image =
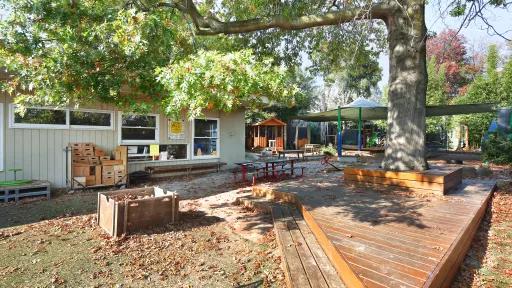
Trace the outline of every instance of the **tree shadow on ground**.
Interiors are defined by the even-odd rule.
[[[429,227],[420,219],[423,215],[420,210],[431,203],[428,199],[414,197],[407,195],[406,191],[394,187],[392,193],[388,193],[385,191],[377,191],[368,187],[345,185],[340,177],[335,179],[305,179],[301,181],[297,181],[284,183],[279,183],[275,190],[284,192],[289,191],[298,195],[301,203],[306,206],[308,210],[326,214],[336,218],[348,219],[356,222],[365,223],[372,225],[381,225],[389,223],[399,223],[404,224],[422,229]]]
[[[48,220],[57,218],[84,215],[96,212],[97,204],[97,193],[87,193],[82,193],[70,195],[67,194],[58,196],[49,200],[35,199],[29,202],[23,201],[16,203],[10,203],[0,204],[0,229],[39,222],[44,220]]]
[[[169,232],[173,232],[188,231],[197,228],[210,226],[225,221],[223,218],[217,216],[207,215],[204,211],[196,210],[187,210],[179,213],[179,221],[173,224],[169,224],[156,227],[149,227],[129,234],[131,235],[140,234],[152,235],[150,234],[164,234]]]
[[[235,287],[238,288],[254,288],[263,287],[263,280],[258,280],[250,283],[244,284]]]

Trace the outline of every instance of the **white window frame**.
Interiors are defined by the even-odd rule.
[[[38,109],[57,110],[61,110],[66,112],[66,124],[37,124],[19,123],[15,123],[15,116],[16,104],[12,103],[9,106],[9,128],[37,129],[62,129],[85,130],[114,130],[114,126],[115,120],[114,115],[115,115],[114,111],[108,110],[86,109],[79,109],[57,108],[53,107],[31,106],[26,108]],[[111,114],[111,126],[97,126],[75,125],[70,125],[70,111],[90,112],[107,113]]]
[[[220,136],[220,118],[211,117],[207,117],[205,118],[197,118],[193,119],[191,124],[192,128],[191,139],[191,155],[192,159],[219,159],[220,157],[220,147],[221,149]],[[216,120],[217,122],[217,151],[216,149],[217,153],[215,156],[210,155],[206,155],[196,156],[194,155],[195,151],[194,152],[195,136],[195,120]],[[199,138],[212,138],[210,137],[196,137]]]
[[[70,128],[72,129],[87,130],[114,130],[115,117],[113,116],[115,115],[114,111],[108,110],[85,109],[69,109],[68,118],[68,123],[70,123]],[[71,114],[70,114],[72,111],[81,112],[97,113],[110,114],[111,119],[110,124],[110,126],[100,126],[78,125],[71,125]]]
[[[124,113],[120,110],[118,113],[118,143],[123,145],[138,144],[159,144],[160,134],[160,115],[158,114],[142,114],[140,115],[152,116],[156,117],[155,138],[154,140],[123,140],[122,137],[122,118],[123,114],[134,115],[139,115],[135,113]],[[128,127],[131,128],[138,128],[136,127]],[[141,128],[145,128],[143,127],[138,127]]]
[[[0,103],[0,171],[4,171],[4,118],[4,104],[2,103]]]
[[[48,107],[32,106],[26,108],[36,109],[57,110],[61,110],[66,112],[66,124],[39,124],[19,123],[15,123],[15,116],[16,104],[12,103],[9,106],[9,128],[15,128],[38,129],[69,129],[69,109],[62,108]]]

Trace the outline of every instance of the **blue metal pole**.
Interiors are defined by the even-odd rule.
[[[339,159],[341,156],[342,158],[342,136],[341,117],[341,110],[339,106],[338,107],[338,118],[337,137],[337,151]]]
[[[359,107],[358,124],[358,151],[362,150],[361,149],[361,139],[362,121],[362,109],[363,108]]]

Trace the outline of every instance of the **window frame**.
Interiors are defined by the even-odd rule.
[[[68,116],[69,120],[68,118],[69,127],[72,129],[87,130],[114,130],[115,116],[115,115],[114,111],[110,110],[106,110],[86,109],[69,109]],[[102,126],[80,125],[72,125],[71,122],[71,112],[74,112],[72,111],[80,112],[97,113],[106,114],[110,114],[111,120],[110,122],[110,126]]]
[[[0,172],[3,172],[4,170],[4,120],[5,122],[4,113],[4,103],[0,103]]]
[[[15,116],[16,104],[12,102],[9,106],[9,128],[13,128],[36,129],[70,129],[69,122],[69,109],[63,108],[50,107],[34,106],[26,107],[31,109],[50,110],[61,110],[66,112],[66,124],[41,124],[19,123],[15,123]]]
[[[220,118],[212,117],[208,117],[204,118],[196,118],[192,119],[191,144],[191,149],[190,147],[191,153],[192,160],[193,159],[219,159],[220,157],[220,150],[221,146],[220,139]],[[209,155],[204,155],[198,156],[194,155],[195,151],[195,138],[206,139],[210,139],[214,137],[195,137],[195,120],[216,120],[217,122],[217,135],[216,150],[217,152],[215,156]]]
[[[113,110],[86,109],[75,109],[63,108],[36,106],[31,106],[26,108],[34,109],[61,110],[66,112],[66,124],[39,124],[19,123],[15,123],[15,110],[17,105],[14,102],[9,105],[9,115],[8,120],[9,124],[9,128],[34,129],[42,129],[79,130],[114,130],[115,114]],[[71,111],[98,113],[107,113],[111,115],[111,126],[99,126],[77,125],[70,125],[71,117]]]
[[[128,113],[120,111],[118,113],[118,141],[119,145],[127,145],[134,144],[132,145],[141,144],[159,144],[160,134],[160,115],[158,114],[146,114]],[[122,137],[122,128],[123,128],[122,124],[123,114],[128,115],[135,115],[154,116],[156,119],[155,126],[155,139],[153,140],[123,140]],[[152,127],[130,127],[126,126],[129,128],[135,128],[148,129]]]

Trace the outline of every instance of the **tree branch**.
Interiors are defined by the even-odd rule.
[[[343,8],[337,11],[333,11],[318,15],[308,15],[289,18],[279,15],[266,18],[257,18],[246,20],[224,22],[218,19],[214,15],[205,16],[200,13],[192,0],[179,0],[177,1],[159,3],[157,6],[177,9],[190,17],[199,35],[234,34],[244,33],[270,29],[291,30],[299,30],[314,27],[332,25],[336,25],[356,20],[379,19],[383,20],[387,23],[388,18],[397,7],[392,1],[374,4],[367,10],[363,7],[353,8]]]

